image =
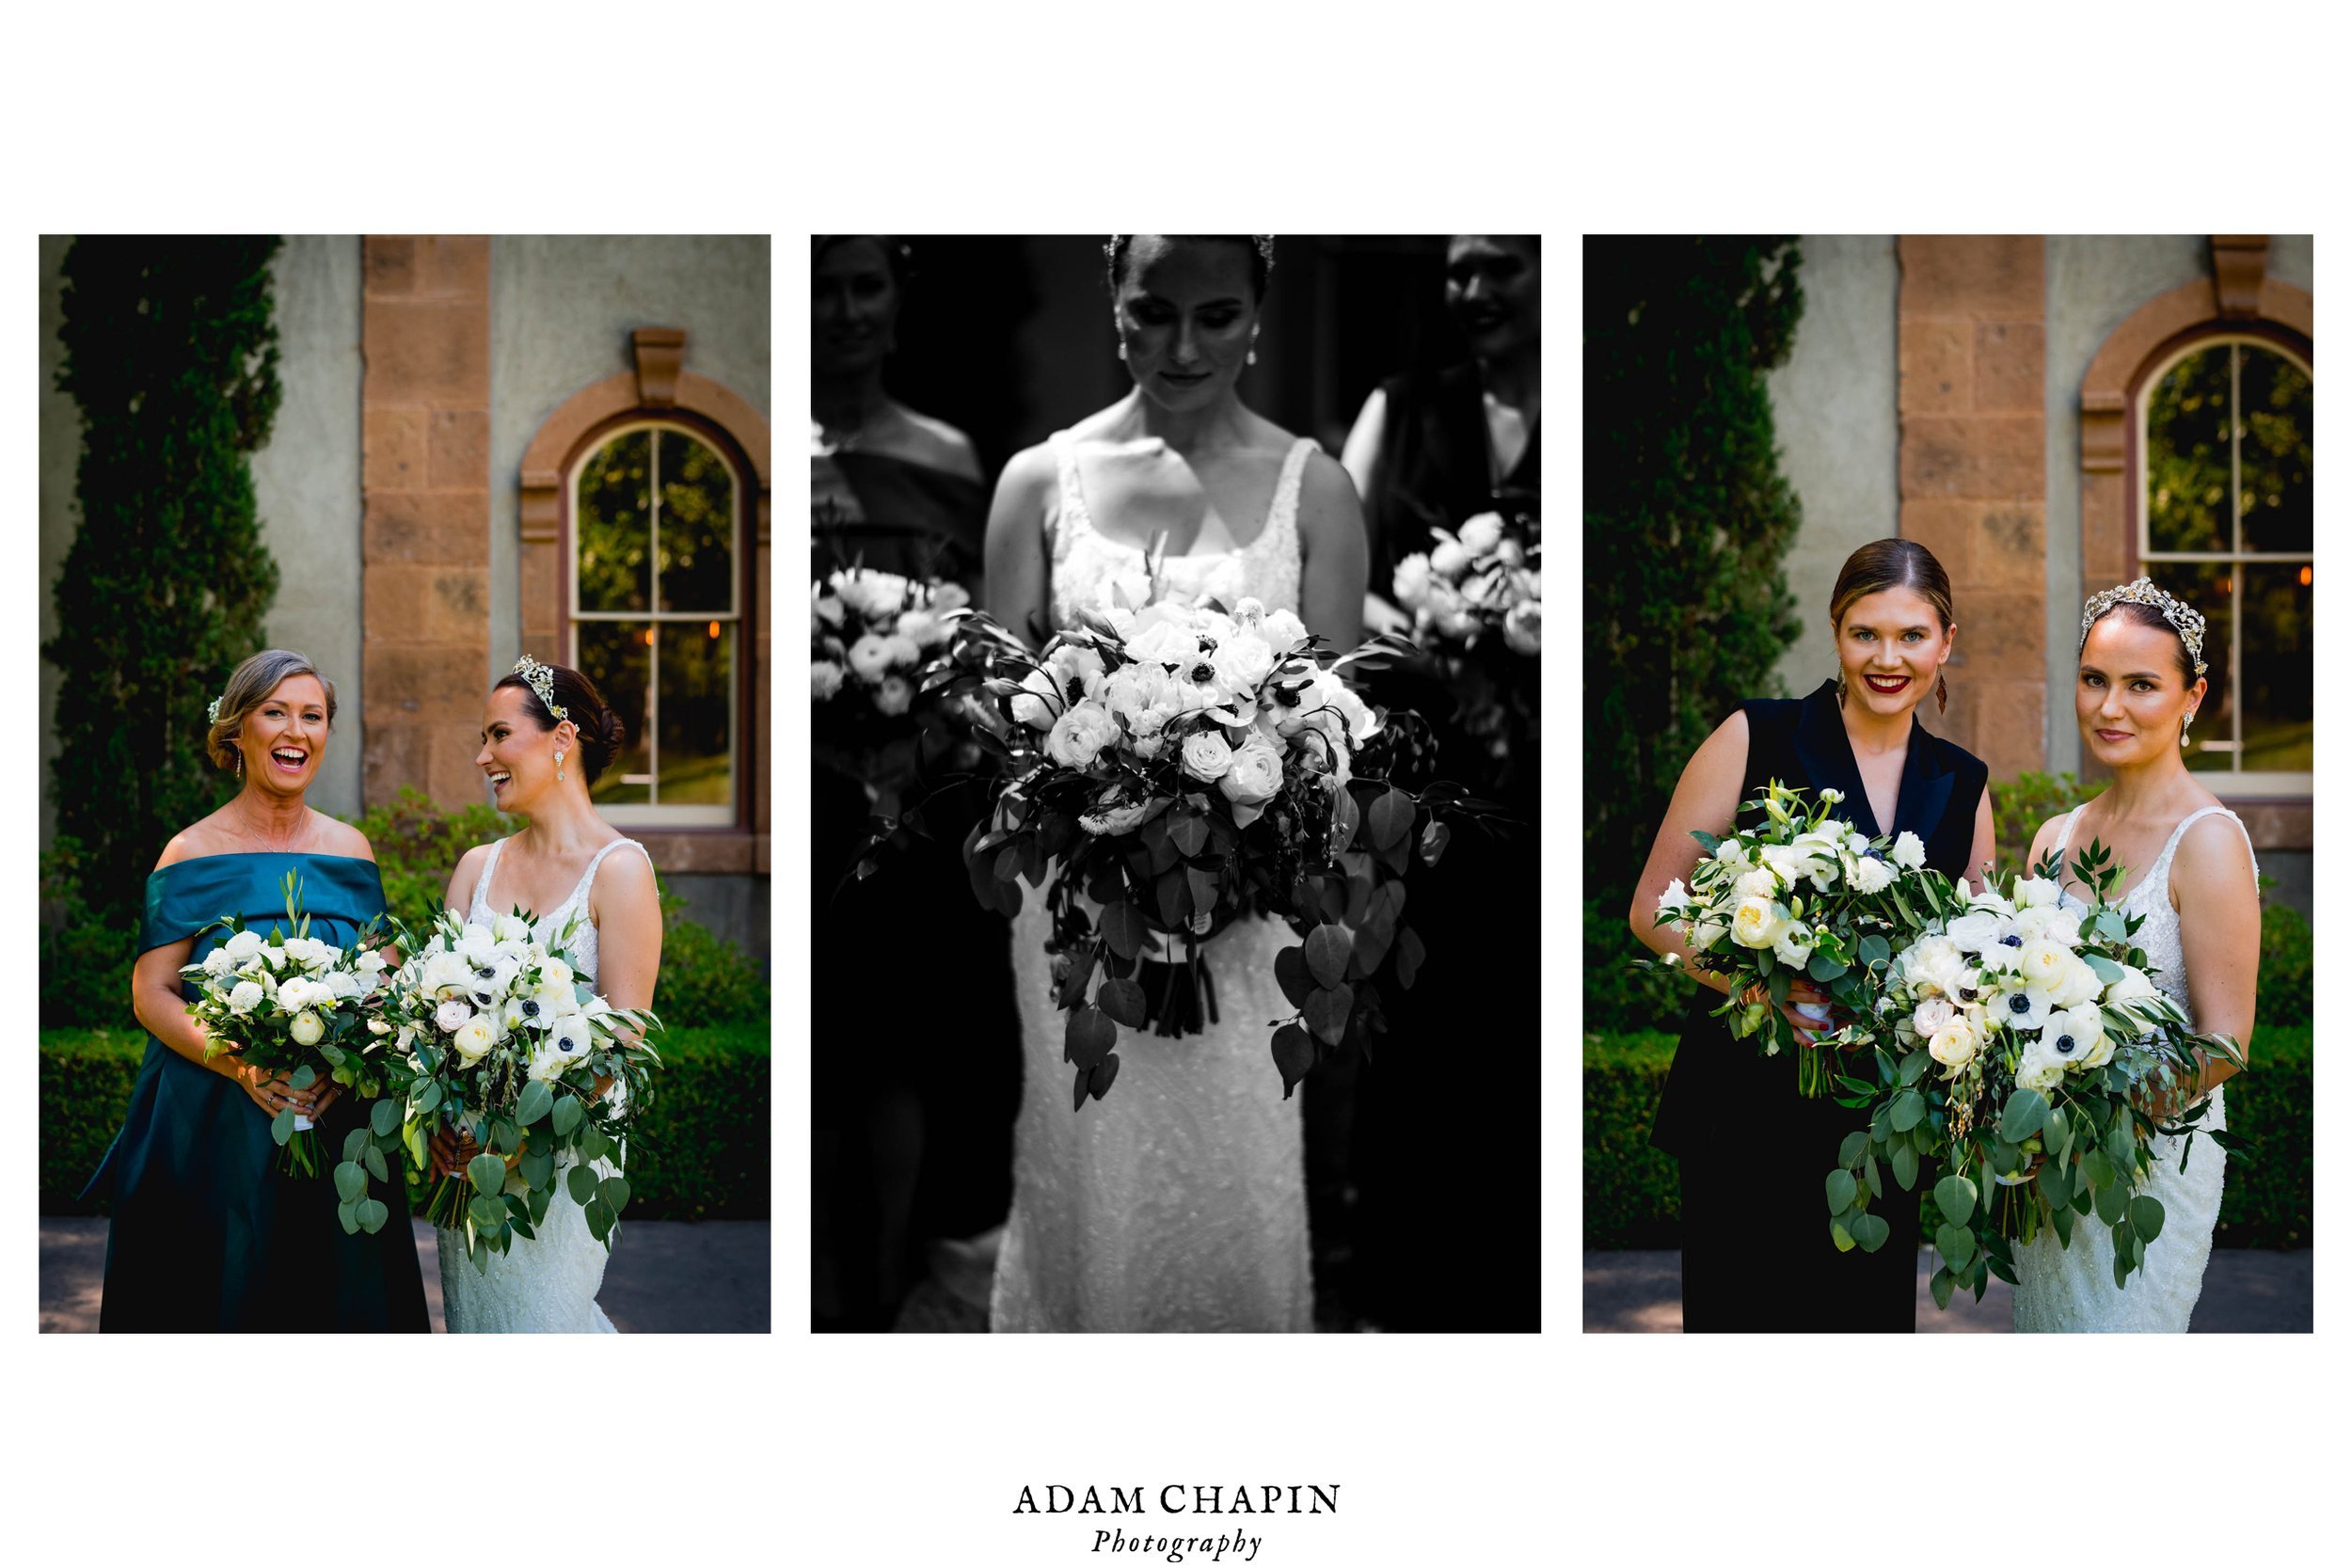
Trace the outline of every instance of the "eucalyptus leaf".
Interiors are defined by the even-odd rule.
[[[1847,1170],[1841,1168],[1830,1172],[1825,1180],[1826,1196],[1829,1211],[1834,1215],[1842,1214],[1853,1205],[1857,1188],[1854,1177]]]
[[[501,1157],[485,1151],[470,1160],[466,1168],[469,1180],[479,1196],[489,1196],[501,1192],[507,1174],[507,1168]]]
[[[1948,1222],[1956,1226],[1964,1226],[1975,1210],[1978,1195],[1975,1184],[1964,1176],[1954,1174],[1946,1177],[1936,1184],[1933,1194],[1937,1205]]]
[[[370,1234],[374,1234],[380,1231],[389,1218],[389,1207],[381,1200],[371,1196],[361,1199],[355,1208],[359,1228]]]
[[[554,1097],[547,1083],[541,1080],[534,1079],[528,1083],[516,1101],[515,1116],[518,1126],[528,1127],[548,1114],[552,1110]]]
[[[593,1168],[585,1164],[576,1164],[568,1168],[566,1176],[566,1187],[573,1200],[583,1207],[595,1197],[598,1180]]]
[[[598,1196],[617,1214],[625,1209],[631,1196],[631,1188],[625,1176],[617,1175],[603,1180],[598,1185]]]
[[[1865,1212],[1857,1215],[1851,1223],[1851,1230],[1855,1240],[1867,1253],[1874,1253],[1883,1245],[1891,1232],[1890,1222],[1879,1214]]]
[[[372,1105],[370,1113],[370,1126],[378,1136],[390,1136],[403,1119],[399,1102],[387,1099],[379,1099]]]
[[[1918,1174],[1919,1158],[1916,1149],[1907,1142],[1891,1147],[1889,1157],[1889,1165],[1899,1186],[1907,1193],[1915,1187]]]
[[[2135,1234],[2145,1240],[2153,1240],[2160,1236],[2165,1221],[2165,1211],[2160,1201],[2152,1196],[2142,1194],[2133,1196],[2129,1206],[2129,1212]]]
[[[577,1096],[567,1095],[554,1102],[550,1115],[550,1125],[557,1137],[567,1137],[578,1128],[584,1115],[584,1108]]]
[[[340,1197],[344,1203],[355,1203],[366,1194],[368,1182],[367,1173],[358,1163],[346,1161],[334,1167],[333,1181]]]
[[[295,1130],[295,1115],[291,1108],[282,1110],[272,1119],[271,1130],[274,1141],[281,1147],[288,1143]]]
[[[358,1234],[359,1230],[356,1204],[350,1201],[342,1201],[338,1204],[337,1212],[339,1221],[346,1234]]]
[[[1966,1266],[1975,1254],[1975,1238],[1963,1225],[1946,1224],[1938,1227],[1935,1238],[1937,1250],[1946,1260],[1947,1267],[1956,1272]]]
[[[2033,1089],[2020,1087],[2012,1093],[2003,1110],[1999,1123],[1999,1135],[2005,1143],[2021,1144],[2040,1132],[2045,1123],[2049,1111],[2048,1102]]]
[[[1928,1105],[1925,1097],[1915,1089],[1907,1088],[1897,1094],[1891,1103],[1890,1124],[1897,1132],[1908,1132],[1918,1125],[1927,1115]]]

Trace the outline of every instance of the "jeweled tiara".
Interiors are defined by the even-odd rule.
[[[2081,641],[2086,641],[2090,628],[2102,616],[2120,603],[2138,604],[2158,610],[2183,641],[2191,657],[2197,675],[2201,677],[2208,667],[2201,655],[2206,624],[2203,615],[2142,576],[2128,584],[2102,592],[2087,601],[2082,621]]]
[[[526,653],[519,657],[513,672],[521,674],[554,721],[560,722],[567,719],[567,710],[554,702],[553,671]]]

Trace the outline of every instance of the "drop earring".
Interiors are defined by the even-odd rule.
[[[1936,690],[1940,715],[1946,711],[1947,705],[1947,689],[1944,676],[1939,673]]]
[[[1847,682],[1841,667],[1836,677],[1836,694],[1838,705],[1842,709],[1847,700]]]
[[[564,778],[563,764],[565,753],[564,750],[560,748],[554,753],[557,779],[560,783]]]
[[[2189,727],[2196,716],[2195,710],[2191,709],[2185,714],[2181,729],[2180,745],[2185,750],[2190,746]]]
[[[1254,366],[1258,361],[1256,344],[1259,334],[1260,328],[1253,326],[1251,337],[1251,345],[1246,358],[1246,363],[1250,366]]]

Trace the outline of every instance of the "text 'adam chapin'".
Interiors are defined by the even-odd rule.
[[[1210,1486],[1172,1483],[1158,1489],[1158,1511],[1166,1513],[1257,1514],[1275,1513],[1310,1514],[1337,1513],[1339,1486]],[[1099,1489],[1090,1485],[1081,1494],[1067,1485],[1050,1484],[1042,1488],[1043,1501],[1039,1500],[1038,1490],[1025,1485],[1012,1512],[1018,1513],[1146,1513],[1144,1487]]]

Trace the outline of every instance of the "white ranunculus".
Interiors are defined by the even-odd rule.
[[[845,672],[842,666],[829,660],[818,660],[812,663],[810,669],[812,700],[820,702],[830,700],[838,693],[844,682]]]
[[[262,946],[262,940],[259,933],[249,930],[242,930],[230,936],[220,949],[227,952],[232,964],[240,964],[259,954]]]
[[[2020,911],[2030,908],[2043,908],[2053,906],[2058,902],[2060,892],[2058,884],[2051,879],[2036,878],[2022,878],[2015,883],[2015,902]]]
[[[542,960],[538,966],[540,983],[544,986],[572,986],[576,977],[575,973],[569,964],[559,958],[548,958]]]
[[[1752,895],[1741,899],[1733,914],[1730,931],[1733,941],[1745,947],[1758,950],[1772,947],[1787,927],[1788,921],[1775,911],[1773,902],[1768,898]]]
[[[295,1013],[289,1026],[290,1036],[296,1043],[308,1047],[315,1044],[324,1037],[325,1027],[316,1013],[305,1010]]]
[[[2063,945],[2044,938],[2022,942],[2016,953],[2016,966],[2025,985],[2053,995],[2067,978],[2075,960],[2073,954]]]
[[[436,1024],[442,1032],[453,1034],[465,1025],[474,1015],[474,1010],[466,1001],[449,1000],[441,1003],[436,1010],[435,1019]]]
[[[874,689],[874,700],[877,710],[883,715],[895,717],[904,714],[911,705],[914,690],[906,679],[895,673],[883,677]]]
[[[894,652],[889,639],[870,632],[861,636],[850,646],[847,657],[850,668],[863,680],[868,683],[878,680],[893,663]]]
[[[1791,921],[1783,929],[1772,944],[1775,955],[1785,966],[1801,970],[1809,961],[1815,941],[1815,934],[1810,927],[1800,921]]]
[[[1944,1018],[1931,1032],[1926,1035],[1927,1047],[1932,1058],[1948,1069],[1947,1076],[1952,1076],[1974,1060],[1980,1044],[1979,1037],[1964,1017],[1956,1015]]]
[[[480,1061],[495,1042],[497,1034],[487,1017],[477,1014],[453,1034],[451,1044],[463,1064],[469,1067]]]
[[[1197,732],[1184,738],[1182,749],[1183,765],[1187,775],[1205,783],[1213,783],[1223,776],[1232,764],[1232,750],[1220,734],[1212,730]]]
[[[2090,966],[2078,958],[2070,956],[2066,975],[2053,991],[2054,1004],[2062,1007],[2079,1007],[2096,1001],[2100,996],[2102,983]]]
[[[261,985],[254,980],[242,980],[232,988],[229,995],[229,1005],[232,1013],[241,1016],[248,1015],[263,1000],[264,992]]]
[[[1392,588],[1398,604],[1406,610],[1417,610],[1426,604],[1431,578],[1430,561],[1425,553],[1417,552],[1406,556],[1397,563],[1392,581]]]
[[[1033,730],[1047,731],[1053,728],[1058,716],[1063,710],[1064,699],[1050,674],[1041,670],[1029,670],[1022,678],[1023,692],[1012,697],[1010,706],[1011,720]]]
[[[1104,749],[1118,740],[1120,730],[1108,710],[1091,702],[1083,702],[1073,705],[1056,721],[1047,737],[1046,750],[1055,762],[1068,768],[1083,768],[1095,763]]]
[[[1864,895],[1871,895],[1884,890],[1892,884],[1896,875],[1893,868],[1876,857],[1862,856],[1855,859],[1848,880],[1853,892]]]
[[[1916,833],[1906,831],[1898,835],[1889,852],[1890,857],[1896,865],[1905,869],[1915,870],[1923,868],[1926,863],[1924,845]]]
[[[1658,906],[1658,912],[1662,915],[1668,912],[1685,910],[1691,905],[1690,894],[1683,881],[1678,878],[1671,880],[1667,888],[1661,897]]]
[[[1259,807],[1280,791],[1283,776],[1282,754],[1254,736],[1232,752],[1228,768],[1217,780],[1218,789],[1237,807]],[[1254,820],[1257,813],[1251,810],[1248,817]],[[1234,814],[1238,822],[1243,813]]]
[[[1474,515],[1462,524],[1457,536],[1460,546],[1474,558],[1482,558],[1493,553],[1502,538],[1503,524],[1498,514],[1490,512]]]

